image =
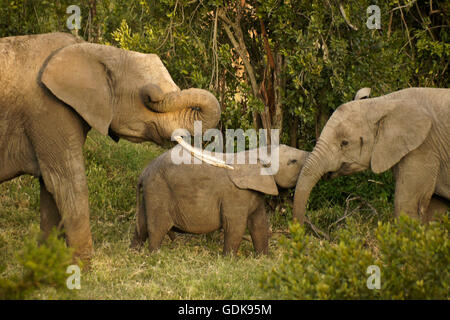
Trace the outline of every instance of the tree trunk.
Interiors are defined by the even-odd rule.
[[[96,0],[90,0],[89,5],[89,11],[90,21],[88,31],[88,42],[92,42],[97,43],[98,41],[98,32],[94,31],[95,29],[96,18],[97,14],[97,10],[96,6],[97,2]]]
[[[284,69],[285,65],[283,56],[276,52],[276,60],[274,74],[274,80],[275,88],[274,92],[275,96],[274,107],[274,115],[272,123],[272,127],[280,130],[280,134],[281,136],[283,125],[283,112],[282,108],[283,104],[283,94],[285,91],[285,85],[286,83],[285,78],[282,73]]]
[[[292,118],[290,125],[290,146],[296,148],[298,147],[298,131],[299,121],[299,117],[298,117],[294,115]]]

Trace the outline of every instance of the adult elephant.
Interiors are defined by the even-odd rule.
[[[315,147],[304,166],[297,182],[294,201],[294,217],[302,224],[305,220],[306,206],[311,190],[322,176],[327,175],[332,178],[362,171],[369,168],[377,174],[393,168],[396,182],[395,195],[395,214],[405,213],[413,217],[428,221],[435,210],[442,211],[447,209],[450,195],[450,89],[426,88],[409,88],[380,97],[349,102],[342,105],[335,111],[326,124]]]
[[[178,128],[186,128],[192,132],[194,121],[201,120],[204,130],[217,126],[220,116],[220,107],[215,97],[209,92],[199,89],[180,90],[157,55],[128,51],[109,46],[87,43],[69,34],[60,33],[0,38],[0,183],[23,174],[30,174],[40,179],[40,195],[41,229],[46,237],[54,226],[64,226],[68,246],[74,247],[76,256],[84,260],[90,257],[93,251],[89,220],[88,191],[82,150],[88,131],[92,128],[115,139],[124,138],[133,142],[152,141],[160,143],[165,139],[170,139],[172,131]]]

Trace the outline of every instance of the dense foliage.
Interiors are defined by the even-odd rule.
[[[281,264],[265,274],[262,280],[262,287],[271,291],[274,297],[288,299],[448,299],[450,278],[450,245],[449,240],[450,222],[446,216],[442,222],[434,222],[426,227],[417,221],[403,216],[394,222],[380,222],[373,233],[361,232],[360,225],[354,220],[350,219],[346,228],[339,229],[336,233],[336,242],[320,241],[304,233],[305,229],[296,224],[291,226],[292,241],[282,239],[281,243],[287,250]],[[380,271],[380,287],[368,289],[368,282],[372,284],[372,279],[368,280],[373,271],[368,270],[368,266],[377,266]]]
[[[58,238],[58,234],[54,232],[42,243],[39,246],[37,240],[38,239],[37,232],[34,231],[35,237],[29,237],[26,241],[22,249],[17,255],[18,260],[22,268],[21,273],[15,275],[9,278],[0,278],[0,300],[7,299],[21,299],[25,298],[34,291],[42,287],[49,286],[57,288],[65,287],[68,275],[66,272],[67,267],[72,263],[72,250],[66,247],[64,239]],[[6,260],[0,259],[0,272],[4,272]],[[6,254],[6,247],[2,248],[5,240],[0,238],[0,248]]]

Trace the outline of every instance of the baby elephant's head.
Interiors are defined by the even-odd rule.
[[[291,147],[282,144],[279,148],[279,167],[278,171],[274,176],[275,181],[277,185],[283,188],[291,188],[295,186],[299,175],[302,168],[308,157],[309,153],[308,152]]]

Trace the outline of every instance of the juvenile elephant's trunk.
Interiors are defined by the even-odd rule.
[[[294,199],[293,217],[298,220],[301,225],[306,221],[306,208],[310,193],[313,188],[323,175],[329,171],[327,158],[323,156],[323,148],[319,144],[308,158],[301,172],[297,182]]]
[[[164,96],[162,100],[158,102],[154,102],[150,103],[150,108],[155,111],[160,113],[158,116],[158,127],[161,128],[160,135],[166,139],[170,139],[173,131],[179,128],[186,128],[192,135],[194,132],[194,121],[202,121],[202,131],[216,127],[220,119],[221,112],[219,103],[213,94],[203,89],[192,88],[184,90],[170,93]]]

